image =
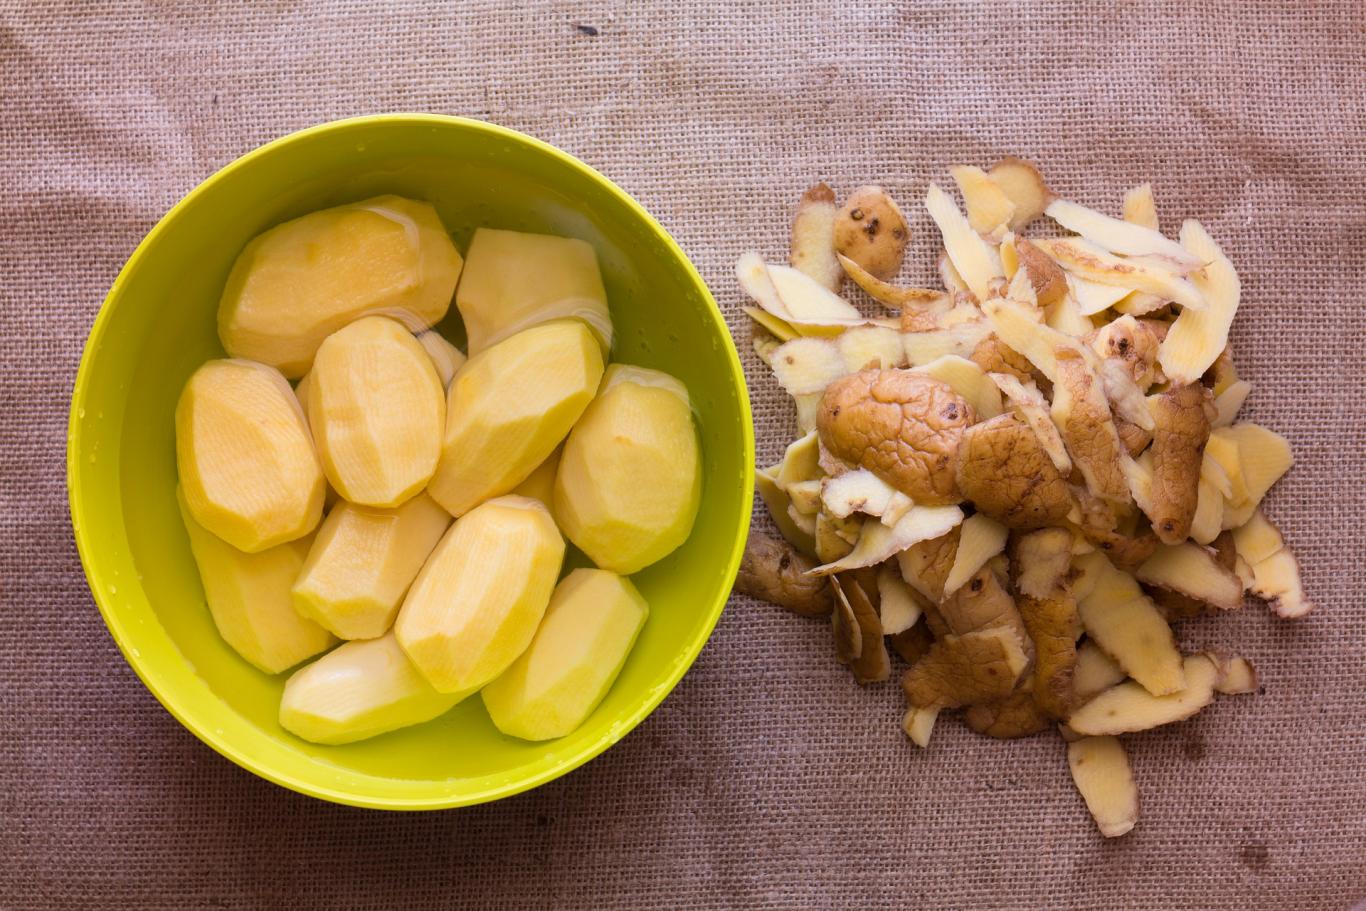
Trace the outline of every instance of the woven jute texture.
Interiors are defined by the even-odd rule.
[[[27,3],[5,0],[0,18],[0,908],[869,908],[1347,908],[1366,894],[1366,418],[1361,397],[1366,223],[1366,35],[1360,2],[879,3],[559,3],[525,8],[506,3]],[[1276,621],[1261,607],[1181,626],[1183,647],[1222,646],[1256,661],[1266,692],[1221,700],[1193,721],[1127,740],[1143,800],[1143,820],[1129,837],[1103,842],[1075,792],[1056,736],[997,743],[944,718],[928,751],[916,750],[898,729],[902,701],[895,683],[861,689],[834,662],[828,627],[737,596],[692,672],[652,717],[607,754],[559,781],[494,806],[402,816],[329,805],[276,788],[215,755],[163,711],[120,658],[89,596],[71,539],[63,479],[66,408],[84,337],[117,270],[162,212],[214,170],[266,140],[331,118],[399,109],[481,116],[555,143],[607,173],[659,217],[700,267],[737,335],[750,376],[762,462],[775,461],[794,428],[789,404],[751,353],[732,263],[747,248],[781,259],[791,207],[803,186],[823,178],[842,191],[879,181],[903,200],[917,238],[906,279],[928,282],[936,242],[918,195],[949,166],[1017,154],[1040,162],[1054,187],[1074,200],[1115,211],[1127,186],[1151,179],[1169,232],[1186,216],[1202,219],[1241,269],[1245,301],[1234,332],[1239,370],[1257,386],[1245,414],[1290,436],[1298,463],[1265,504],[1299,554],[1317,613],[1298,624]]]

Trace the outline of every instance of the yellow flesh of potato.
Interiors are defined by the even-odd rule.
[[[1152,188],[1150,183],[1144,183],[1134,187],[1126,193],[1123,203],[1122,213],[1124,220],[1156,231],[1160,230],[1159,222]]]
[[[1197,221],[1189,220],[1183,224],[1180,235],[1183,246],[1207,265],[1191,278],[1207,305],[1204,309],[1184,309],[1172,324],[1159,349],[1159,363],[1164,373],[1174,385],[1197,382],[1225,348],[1229,330],[1240,300],[1241,285],[1236,270],[1217,244]]]
[[[569,317],[583,320],[591,328],[604,352],[610,348],[613,332],[597,258],[592,246],[583,240],[546,235],[482,228],[476,231],[469,248],[465,267],[456,295],[456,303],[465,324],[471,356],[530,327],[559,318]]]
[[[324,481],[303,416],[286,381],[276,370],[244,360],[211,360],[199,368],[188,381],[176,406],[176,446],[179,477],[189,509],[198,523],[239,550],[257,552],[303,536],[318,524],[324,502]]]
[[[511,491],[551,454],[590,404],[604,372],[601,350],[587,325],[575,320],[559,320],[525,330],[472,357],[457,375],[449,390],[446,426],[440,461],[428,492],[453,515],[460,516],[485,499]]]
[[[457,520],[430,555],[405,599],[394,628],[400,644],[425,678],[440,692],[469,694],[502,673],[527,647],[546,608],[564,557],[565,544],[546,508],[536,500],[511,496],[490,500]]]
[[[280,725],[303,739],[322,744],[348,743],[433,719],[451,709],[463,695],[438,693],[416,670],[391,633],[380,638],[348,642],[317,661],[297,671],[286,683],[279,712]]]
[[[949,169],[963,196],[970,226],[980,234],[987,235],[1005,231],[1015,212],[1015,205],[1000,187],[981,169],[973,166],[958,166]]]
[[[1170,627],[1130,575],[1115,569],[1101,554],[1091,554],[1078,560],[1078,565],[1096,573],[1095,583],[1087,595],[1079,600],[1078,611],[1087,634],[1131,676],[1150,692],[1159,696],[1179,691],[1183,688],[1182,662]]]
[[[1137,568],[1135,575],[1142,582],[1180,593],[1223,610],[1237,609],[1243,606],[1243,588],[1236,575],[1222,566],[1210,550],[1197,544],[1187,541],[1177,545],[1161,545],[1150,558]]]
[[[253,359],[279,368],[287,377],[299,377],[308,371],[317,348],[327,336],[363,315],[383,313],[401,320],[410,330],[421,330],[439,321],[447,312],[463,263],[431,205],[394,196],[384,196],[310,214],[273,228],[251,241],[236,260],[220,302],[217,327],[225,349],[233,356]]]
[[[1097,694],[1112,687],[1125,680],[1127,676],[1123,670],[1092,641],[1087,640],[1077,648],[1077,658],[1073,674],[1073,690],[1077,698],[1076,704],[1081,705]]]
[[[1184,687],[1165,695],[1155,695],[1134,681],[1122,683],[1100,694],[1073,713],[1066,724],[1079,735],[1115,735],[1146,730],[1189,718],[1212,701],[1218,672],[1214,662],[1204,655],[1186,656],[1183,662]]]
[[[330,647],[336,640],[326,629],[294,612],[289,590],[304,561],[310,542],[306,538],[285,543],[254,554],[243,553],[207,531],[191,517],[182,492],[178,487],[177,496],[210,613],[221,636],[242,658],[268,674],[276,674]]]
[[[602,393],[588,407],[566,441],[556,479],[554,512],[566,535],[601,568],[627,575],[655,562],[681,545],[690,533],[700,500],[701,479],[699,446],[685,389],[664,374],[677,388],[641,381],[638,368],[631,368],[628,381],[614,382],[623,368],[613,364],[604,380]]]
[[[1120,836],[1132,830],[1138,818],[1138,793],[1127,756],[1120,742],[1113,736],[1086,737],[1068,744],[1067,749],[1069,764],[1075,785],[1082,796],[1102,835],[1108,838]]]
[[[790,500],[783,488],[776,479],[774,469],[760,469],[755,472],[755,485],[756,491],[764,502],[776,526],[783,537],[799,551],[810,556],[815,556],[814,522],[809,530],[801,526],[796,518],[789,512]]]
[[[425,487],[436,469],[445,419],[444,388],[428,353],[401,324],[384,317],[368,317],[351,324],[324,340],[308,378],[309,420],[321,463],[331,485],[349,502],[390,508],[402,504]]]
[[[561,737],[573,731],[590,715],[614,683],[649,612],[646,602],[627,578],[599,569],[578,569],[568,575],[556,588],[539,629],[527,650],[499,677],[485,687],[481,695],[495,726],[506,735],[537,741]]]
[[[953,564],[944,584],[944,597],[954,593],[990,559],[1003,551],[1009,532],[1006,527],[988,516],[979,513],[966,518],[961,524],[961,533]]]
[[[977,234],[949,196],[932,182],[927,190],[925,206],[941,232],[949,259],[969,289],[979,301],[988,300],[990,279],[1004,276],[1004,269],[993,248]]]
[[[391,627],[404,594],[451,522],[450,516],[424,493],[393,510],[342,503],[333,508],[321,526],[292,590],[295,609],[344,639],[370,639],[384,634]]]

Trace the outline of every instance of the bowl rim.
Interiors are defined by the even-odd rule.
[[[99,544],[88,537],[89,523],[84,521],[84,470],[78,455],[84,433],[82,419],[94,357],[115,318],[125,285],[153,244],[191,203],[221,179],[282,147],[328,132],[338,132],[378,123],[461,128],[502,141],[527,146],[590,178],[618,200],[657,236],[701,294],[709,320],[722,338],[742,418],[742,502],[753,500],[755,448],[753,417],[744,372],[730,330],[708,285],[678,243],[642,205],[609,178],[576,157],[544,141],[516,130],[474,118],[417,112],[394,112],[333,120],[292,132],[259,146],[232,160],[195,186],[157,221],[123,265],[101,304],[85,342],[73,386],[69,411],[66,457],[66,481],[72,529],[84,575],[107,628],[128,665],[162,706],[183,726],[220,755],[261,778],[298,793],[338,804],[385,810],[435,810],[482,804],[525,792],[566,774],[606,751],[651,714],[688,672],[711,637],[730,593],[711,604],[699,635],[687,645],[683,660],[674,663],[664,684],[653,689],[637,709],[585,747],[530,775],[479,790],[431,798],[357,795],[344,788],[329,787],[263,765],[230,742],[230,738],[199,726],[172,687],[162,687],[155,672],[145,667],[128,642],[130,630],[94,576]],[[745,510],[723,577],[735,580],[752,517],[752,507]]]

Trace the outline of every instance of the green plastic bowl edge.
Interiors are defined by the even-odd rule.
[[[122,286],[153,241],[173,222],[177,213],[217,180],[276,148],[321,132],[343,129],[351,125],[396,120],[436,123],[456,123],[507,141],[528,145],[592,178],[639,216],[683,265],[707,304],[710,318],[726,343],[727,359],[744,420],[742,428],[744,477],[742,502],[753,499],[755,447],[752,413],[744,374],[730,332],[705,281],[679,245],[648,211],[616,184],[586,163],[546,142],[508,128],[470,118],[418,113],[394,113],[349,118],[320,124],[280,137],[243,155],[214,173],[168,210],[135,249],[110,288],[87,337],[74,384],[68,419],[66,470],[69,508],[78,552],[90,591],[119,650],[142,682],[167,711],[204,743],[237,765],[265,779],[290,790],[327,801],[364,808],[408,811],[446,809],[490,802],[530,790],[570,772],[605,751],[652,713],[686,674],[707,642],[728,600],[724,595],[711,605],[702,634],[690,646],[670,680],[621,724],[621,735],[601,737],[574,756],[515,783],[461,795],[449,800],[401,799],[363,799],[271,771],[238,754],[227,741],[196,726],[180,708],[175,696],[159,689],[126,643],[122,620],[108,603],[91,568],[95,544],[86,538],[82,498],[82,466],[78,457],[82,432],[80,415],[84,406],[90,362],[113,318]],[[724,578],[735,579],[752,517],[747,511],[735,538]]]

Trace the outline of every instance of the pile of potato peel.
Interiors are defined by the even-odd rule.
[[[923,201],[942,238],[938,289],[894,285],[912,234],[898,203],[879,187],[861,186],[840,206],[832,189],[821,183],[803,193],[793,220],[787,266],[748,252],[737,262],[737,278],[750,299],[754,349],[796,404],[798,434],[778,463],[757,472],[757,487],[782,538],[752,533],[736,587],[805,616],[830,617],[837,657],[862,685],[889,678],[892,650],[909,665],[902,682],[908,705],[902,728],[923,748],[941,711],[960,709],[969,728],[1000,739],[1058,730],[1066,742],[1071,775],[1103,835],[1123,835],[1137,823],[1138,797],[1126,752],[1117,737],[1190,718],[1221,694],[1253,693],[1259,685],[1250,661],[1217,653],[1181,654],[1171,623],[1194,616],[1242,608],[1250,592],[1285,619],[1309,613],[1295,558],[1259,504],[1293,462],[1289,443],[1275,431],[1236,418],[1252,387],[1237,374],[1227,335],[1241,296],[1238,273],[1198,221],[1184,221],[1175,240],[1161,233],[1151,185],[1129,190],[1119,219],[1058,197],[1029,163],[1011,157],[986,170],[965,166],[951,169],[965,206],[932,182]],[[848,282],[887,310],[870,317],[841,295]],[[1046,216],[1046,231],[1025,232]]]

